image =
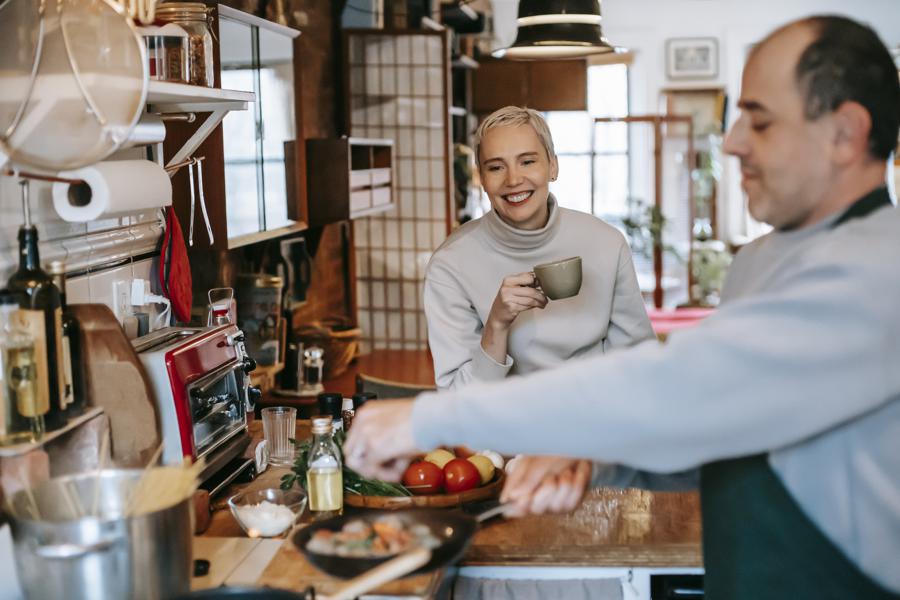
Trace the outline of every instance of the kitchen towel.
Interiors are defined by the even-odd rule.
[[[168,206],[172,204],[172,185],[168,174],[160,165],[148,160],[103,161],[89,167],[60,173],[60,177],[84,181],[76,184],[54,183],[52,190],[54,208],[63,220],[71,222],[89,222],[104,216]]]

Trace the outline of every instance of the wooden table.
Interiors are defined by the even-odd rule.
[[[700,511],[697,493],[665,493],[628,489],[601,488],[590,492],[578,510],[568,515],[533,516],[514,520],[495,519],[483,525],[475,536],[462,562],[462,566],[511,566],[526,567],[569,566],[654,568],[702,566]],[[335,580],[318,572],[287,539],[257,582],[261,585],[297,590],[313,585],[322,593],[334,588]],[[278,486],[281,478],[288,470],[270,468],[250,484],[233,486],[214,506],[211,524],[204,536],[243,536],[242,531],[224,504],[224,498],[240,489],[259,489]],[[444,578],[444,572],[402,580],[380,589],[378,593],[429,598]],[[298,421],[296,436],[301,439],[309,436],[309,422]],[[261,422],[255,421],[249,426],[255,441],[262,438]]]

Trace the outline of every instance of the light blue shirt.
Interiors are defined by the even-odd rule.
[[[413,429],[420,448],[462,444],[495,449],[504,453],[567,454],[659,473],[686,471],[716,460],[768,452],[770,464],[803,510],[821,530],[861,571],[888,589],[900,591],[900,210],[886,207],[830,230],[835,217],[795,232],[772,232],[740,251],[729,274],[721,307],[701,324],[670,337],[666,345],[647,343],[607,355],[573,360],[561,367],[498,383],[478,383],[450,393],[421,395],[413,408]],[[598,473],[610,480],[628,470],[598,468]]]

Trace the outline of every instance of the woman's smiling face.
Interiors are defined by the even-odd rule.
[[[490,200],[492,207],[505,222],[520,229],[533,230],[542,228],[546,223],[549,215],[548,210],[549,182],[557,177],[558,167],[555,156],[551,159],[533,128],[528,124],[516,126],[502,126],[491,129],[482,138],[480,146],[480,173],[483,187]]]

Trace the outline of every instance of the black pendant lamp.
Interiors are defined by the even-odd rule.
[[[494,57],[518,60],[528,60],[574,58],[595,54],[604,54],[624,52],[621,48],[614,47],[602,36],[600,2],[596,0],[520,0],[518,9],[517,36],[513,45],[508,48],[496,50],[492,53]]]

